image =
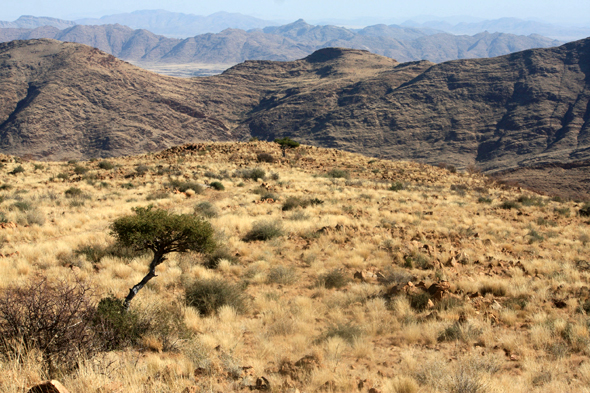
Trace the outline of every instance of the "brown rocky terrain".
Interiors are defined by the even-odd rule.
[[[3,94],[0,109],[1,152],[49,159],[63,159],[123,155],[155,150],[181,143],[203,140],[245,140],[252,136],[265,139],[288,136],[309,144],[337,148],[383,158],[408,159],[434,164],[443,162],[461,167],[473,166],[490,173],[515,168],[588,160],[590,149],[590,96],[588,92],[590,69],[590,38],[556,48],[531,50],[491,59],[459,60],[436,65],[429,62],[400,63],[365,51],[328,48],[294,62],[249,61],[234,67],[219,76],[187,80],[159,76],[139,69],[95,49],[80,45],[47,40],[8,43],[0,46],[0,83]]]

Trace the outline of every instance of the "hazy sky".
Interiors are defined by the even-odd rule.
[[[22,15],[49,16],[67,19],[73,19],[87,16],[95,17],[116,13],[147,9],[164,9],[170,11],[206,15],[219,11],[237,12],[267,19],[295,20],[302,17],[307,20],[330,19],[352,19],[362,17],[376,17],[402,19],[422,15],[432,15],[443,17],[462,15],[486,19],[492,19],[502,17],[515,17],[523,19],[539,19],[554,23],[569,24],[585,24],[590,26],[590,0],[409,0],[364,0],[360,1],[336,0],[211,0],[204,1],[172,0],[147,0],[143,1],[121,0],[102,0],[94,2],[75,0],[4,0],[0,12],[0,20],[11,21]]]

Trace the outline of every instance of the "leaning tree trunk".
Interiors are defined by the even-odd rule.
[[[158,265],[165,261],[166,258],[160,253],[155,253],[152,261],[149,266],[149,272],[140,282],[130,289],[129,293],[125,299],[123,304],[124,304],[125,309],[128,309],[131,301],[142,288],[146,285],[148,281],[155,277],[156,277],[155,270]]]

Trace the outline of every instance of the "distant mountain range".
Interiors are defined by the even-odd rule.
[[[63,30],[46,26],[33,29],[0,29],[0,43],[17,39],[50,38],[62,41],[81,43],[92,46],[125,60],[142,63],[160,63],[175,64],[196,63],[233,65],[248,60],[271,60],[288,61],[304,57],[319,49],[329,47],[340,47],[366,50],[404,62],[409,61],[428,60],[436,63],[457,59],[492,57],[532,48],[542,48],[556,46],[562,42],[539,36],[521,36],[499,33],[482,33],[471,36],[442,33],[433,30],[398,26],[375,25],[357,31],[334,26],[312,26],[301,19],[291,24],[247,31],[239,29],[227,29],[219,33],[204,34],[184,39],[169,38],[143,29],[136,30],[120,25],[75,25]]]
[[[64,29],[76,25],[76,22],[54,18],[46,17],[39,17],[24,15],[12,22],[0,21],[0,28],[32,29],[47,26],[54,27],[58,29]]]
[[[468,23],[464,22],[455,24],[436,20],[419,23],[411,21],[406,21],[402,25],[408,27],[436,29],[437,30],[453,34],[462,34],[473,35],[484,31],[493,32],[501,32],[519,35],[528,35],[535,34],[565,41],[572,41],[590,36],[590,26],[586,27],[566,27],[535,21],[530,21],[514,18],[501,18],[499,19]]]
[[[218,33],[228,28],[232,28],[246,30],[261,28],[271,25],[276,24],[276,22],[257,18],[237,13],[219,12],[206,16],[171,12],[163,10],[141,10],[134,12],[110,15],[99,18],[91,18],[79,19],[75,21],[77,24],[88,25],[98,25],[119,24],[128,26],[134,29],[146,29],[156,34],[179,38],[183,38],[208,33]]]

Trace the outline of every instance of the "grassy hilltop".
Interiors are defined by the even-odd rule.
[[[219,248],[214,254],[171,254],[157,270],[157,276],[135,297],[128,314],[134,316],[122,324],[130,335],[90,356],[79,356],[76,368],[49,363],[36,348],[7,350],[0,359],[0,391],[18,392],[48,378],[57,378],[72,392],[220,392],[261,390],[298,392],[503,392],[590,391],[590,360],[589,218],[578,213],[588,207],[580,203],[551,198],[503,185],[481,175],[415,163],[380,160],[341,151],[304,146],[287,151],[285,159],[277,143],[253,142],[186,145],[154,154],[85,162],[26,162],[4,155],[0,176],[0,254],[0,322],[7,295],[47,278],[47,283],[67,282],[90,289],[83,295],[93,309],[102,298],[122,298],[146,274],[151,255],[117,247],[109,229],[114,220],[148,205],[178,213],[197,214],[212,223]],[[215,293],[219,302],[199,302]]]

